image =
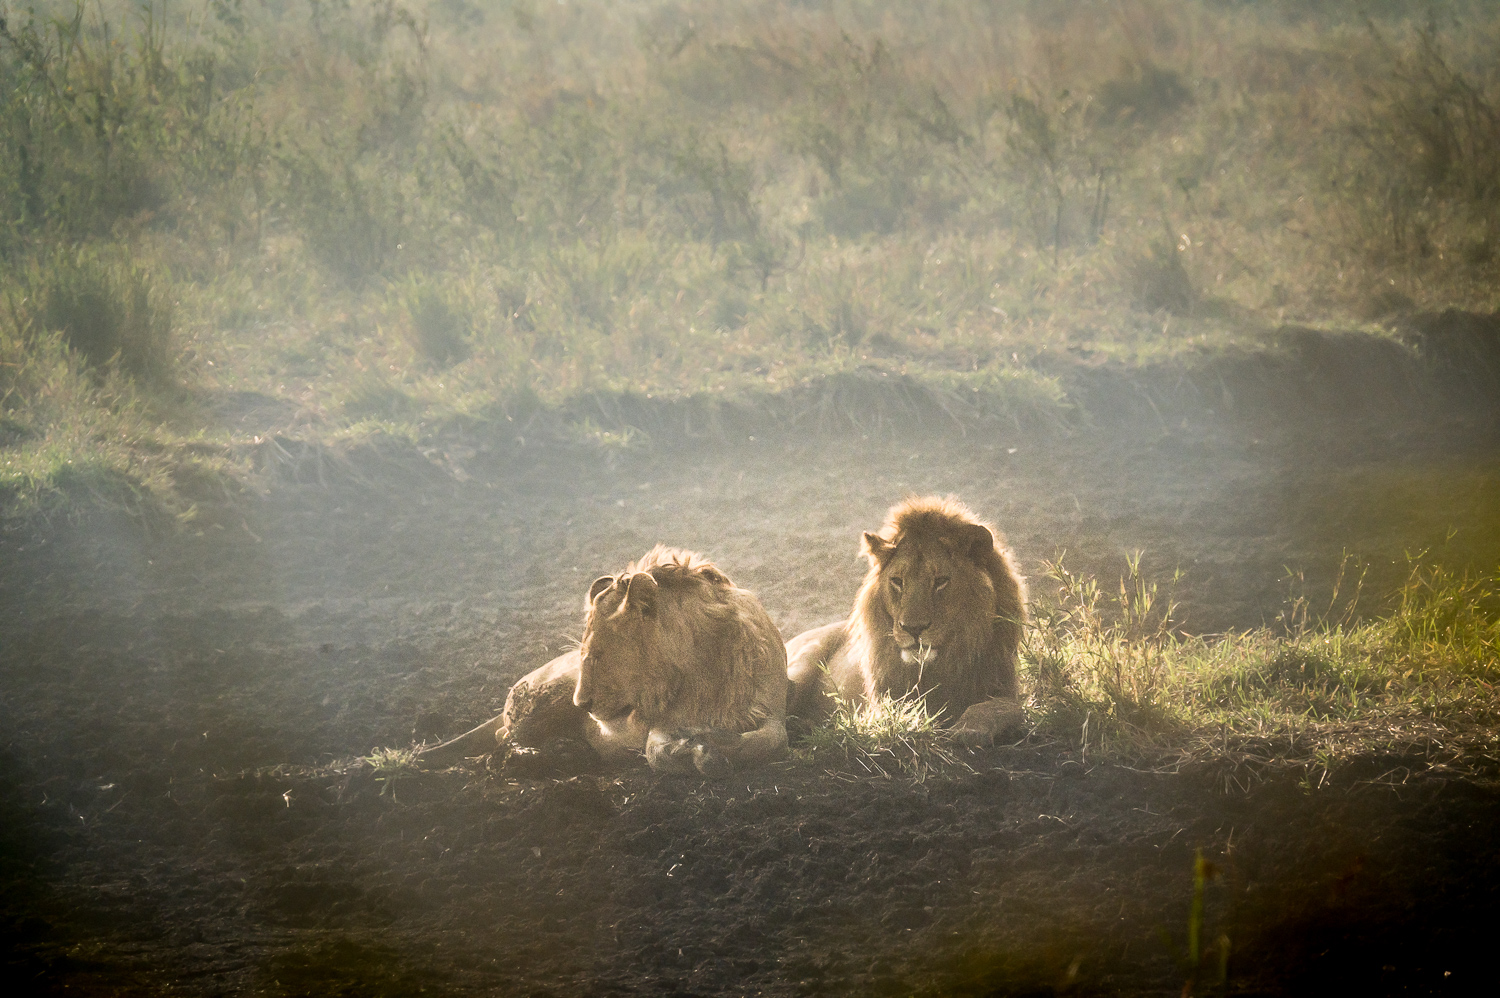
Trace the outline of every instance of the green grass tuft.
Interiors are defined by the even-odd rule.
[[[1500,574],[1457,574],[1441,566],[1413,563],[1390,617],[1366,627],[1380,664],[1400,679],[1401,683],[1416,686],[1468,682],[1490,688],[1500,677]]]
[[[416,748],[375,748],[370,755],[361,757],[361,761],[372,770],[375,780],[383,784],[381,792],[382,796],[389,792],[394,801],[396,798],[396,784],[399,779],[416,775],[422,771],[418,761],[420,750]]]
[[[169,291],[159,286],[147,272],[126,261],[106,258],[93,251],[81,249],[57,253],[46,267],[34,272],[32,298],[39,305],[30,317],[30,327],[60,332],[64,340],[92,368],[99,372],[114,364],[130,375],[148,383],[167,384],[175,358],[172,340],[173,314]]]
[[[815,728],[795,747],[799,758],[814,764],[888,779],[896,772],[918,781],[948,772],[973,771],[961,759],[920,696],[884,697],[874,702],[856,705],[840,700],[827,724]]]
[[[1057,586],[1056,600],[1042,603],[1024,649],[1034,688],[1031,707],[1039,738],[1074,746],[1084,761],[1107,761],[1169,771],[1212,770],[1227,788],[1244,788],[1276,774],[1293,774],[1315,787],[1357,760],[1388,759],[1377,779],[1396,782],[1424,772],[1468,772],[1494,758],[1500,701],[1495,682],[1500,666],[1500,574],[1461,576],[1434,565],[1415,564],[1387,613],[1360,620],[1353,605],[1345,605],[1336,617],[1308,620],[1301,604],[1294,605],[1290,629],[1265,628],[1216,636],[1182,635],[1171,628],[1170,606],[1139,579],[1138,562],[1133,562],[1117,596],[1105,601],[1095,580],[1070,574],[1058,561],[1047,575]]]

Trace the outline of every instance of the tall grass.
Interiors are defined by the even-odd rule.
[[[124,260],[108,258],[87,250],[65,251],[39,265],[33,275],[31,301],[38,306],[28,319],[32,325],[62,333],[63,340],[95,371],[112,365],[145,382],[160,382],[169,378],[174,358],[172,347],[172,305],[150,274]]]
[[[1182,645],[1172,631],[1174,603],[1141,573],[1139,553],[1127,561],[1128,574],[1121,577],[1117,594],[1107,598],[1095,578],[1073,574],[1060,559],[1047,564],[1043,575],[1057,585],[1057,600],[1040,604],[1027,649],[1034,666],[1037,696],[1049,704],[1052,722],[1078,731],[1079,746],[1085,761],[1091,748],[1108,753],[1117,742],[1147,744],[1179,734],[1181,721],[1170,699],[1168,679]]]
[[[1024,2],[810,5],[754,0],[703,6],[604,3],[478,5],[367,0],[336,4],[251,0],[180,9],[155,2],[38,2],[36,8],[0,5],[0,270],[9,285],[37,261],[126,258],[175,307],[168,381],[289,398],[323,418],[302,432],[341,435],[381,422],[368,403],[372,371],[409,401],[403,419],[428,426],[526,391],[551,404],[583,391],[753,392],[865,365],[976,387],[1040,384],[1039,364],[1087,351],[1127,361],[1231,341],[1244,324],[1366,316],[1377,292],[1423,305],[1495,308],[1493,142],[1495,12],[1484,5],[1447,4],[1432,25],[1408,23],[1398,3],[1368,24],[1337,5],[1130,2],[1049,9]],[[1026,391],[1027,406],[1056,405],[1048,391]],[[1167,312],[1180,335],[1159,336]]]
[[[4,93],[0,124],[7,153],[0,168],[0,211],[8,224],[0,231],[0,253],[7,256],[37,239],[122,235],[117,229],[161,218],[168,225],[190,224],[207,238],[216,224],[233,232],[256,207],[242,200],[253,193],[261,160],[262,127],[256,118],[250,92],[220,70],[222,55],[211,46],[185,44],[163,5],[148,3],[115,15],[78,5],[41,5],[41,12],[0,9],[0,89]]]
[[[1403,678],[1423,679],[1429,671],[1456,671],[1488,682],[1500,676],[1500,575],[1459,575],[1440,566],[1413,565],[1392,616],[1374,629],[1382,654],[1394,669],[1401,669]]]
[[[1061,747],[1085,767],[1101,764],[1210,775],[1227,791],[1243,791],[1268,778],[1294,778],[1313,789],[1354,770],[1363,779],[1395,783],[1429,774],[1493,772],[1500,708],[1500,572],[1463,575],[1414,559],[1407,580],[1383,607],[1362,618],[1359,593],[1333,593],[1325,614],[1310,614],[1306,598],[1292,599],[1281,624],[1209,637],[1184,634],[1174,628],[1172,595],[1146,580],[1136,555],[1114,589],[1105,590],[1094,577],[1075,574],[1060,559],[1047,565],[1043,583],[1033,586],[1034,618],[1022,650],[1031,732],[1018,745]],[[925,778],[968,771],[979,763],[940,728],[918,698],[886,698],[871,704],[840,703],[830,721],[803,738],[796,751],[805,762],[860,776]]]
[[[1392,38],[1372,22],[1369,26],[1380,70],[1370,84],[1370,100],[1351,109],[1350,133],[1356,143],[1355,165],[1347,181],[1363,205],[1374,252],[1387,258],[1454,256],[1455,263],[1481,267],[1492,260],[1500,241],[1500,72],[1469,55],[1468,46],[1443,37],[1433,20],[1402,38]]]
[[[1169,607],[1143,583],[1133,562],[1116,599],[1101,601],[1097,584],[1054,563],[1046,576],[1056,585],[1055,597],[1042,603],[1027,643],[1039,732],[1074,746],[1082,757],[1172,770],[1213,769],[1228,787],[1243,787],[1270,775],[1292,773],[1318,786],[1353,760],[1385,757],[1386,770],[1371,777],[1401,781],[1420,771],[1465,770],[1489,753],[1500,708],[1495,682],[1500,676],[1500,574],[1459,575],[1436,565],[1413,562],[1409,577],[1384,611],[1360,620],[1356,604],[1344,602],[1335,615],[1311,618],[1297,605],[1284,626],[1213,636],[1188,636],[1172,631]]]
[[[96,505],[121,506],[142,513],[156,513],[165,508],[186,514],[190,507],[174,499],[173,476],[179,470],[175,456],[163,446],[163,437],[138,386],[115,366],[91,370],[68,345],[61,331],[32,327],[17,317],[13,301],[0,303],[0,506],[8,510],[34,510],[46,506],[53,495],[62,491]]]

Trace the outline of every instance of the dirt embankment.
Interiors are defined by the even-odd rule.
[[[1078,757],[1070,744],[1037,743],[975,755],[975,775],[913,786],[782,765],[719,784],[627,772],[562,781],[509,781],[483,771],[430,774],[389,784],[320,767],[372,748],[451,734],[497,710],[510,683],[576,635],[586,584],[661,541],[704,550],[763,601],[786,635],[842,615],[860,577],[857,540],[905,492],[955,492],[1007,532],[1030,574],[1053,555],[1110,578],[1133,549],[1161,576],[1182,567],[1186,625],[1209,632],[1272,620],[1287,591],[1286,570],[1306,572],[1311,593],[1347,550],[1394,578],[1404,550],[1447,545],[1444,560],[1492,565],[1500,558],[1500,357],[1495,320],[1451,315],[1413,322],[1414,351],[1394,342],[1286,329],[1280,351],[1156,369],[1068,368],[1074,413],[1027,419],[992,399],[961,400],[876,373],[790,393],[753,409],[628,399],[582,401],[650,442],[627,450],[548,444],[548,426],[457,428],[422,454],[372,448],[336,459],[287,447],[279,483],[267,495],[214,506],[185,531],[159,531],[105,512],[79,523],[25,524],[0,538],[0,860],[7,975],[38,992],[499,993],[557,994],[1150,993],[1182,990],[1195,850],[1223,870],[1208,886],[1204,946],[1229,938],[1232,991],[1471,992],[1487,981],[1482,934],[1500,878],[1493,835],[1500,799],[1491,783],[1429,781],[1396,789],[1369,783],[1403,762],[1381,758],[1316,791],[1276,784],[1229,796],[1193,778],[1137,773]]]

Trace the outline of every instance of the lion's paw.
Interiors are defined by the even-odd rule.
[[[994,744],[995,740],[1008,734],[1018,733],[1024,728],[1025,716],[1019,701],[1001,698],[994,698],[969,707],[949,733],[952,740],[969,747],[986,747]]]
[[[949,735],[952,740],[967,748],[981,748],[993,746],[995,739],[994,732],[976,728],[958,727],[950,730]]]
[[[574,738],[560,737],[551,740],[541,747],[524,746],[513,744],[505,745],[501,771],[508,776],[527,778],[573,776],[590,771],[598,767],[600,760],[594,749],[585,742]]]
[[[727,754],[715,743],[713,731],[683,731],[669,732],[653,731],[648,739],[646,755],[651,768],[660,772],[679,773],[698,773],[711,778],[725,778],[733,773],[733,765]]]
[[[725,778],[733,774],[733,764],[723,752],[711,743],[701,742],[693,746],[693,761],[696,769],[704,776],[717,779]]]

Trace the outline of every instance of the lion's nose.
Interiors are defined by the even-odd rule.
[[[913,640],[918,640],[921,633],[927,629],[929,625],[925,624],[914,624],[903,622],[899,623],[899,627],[911,636]]]

